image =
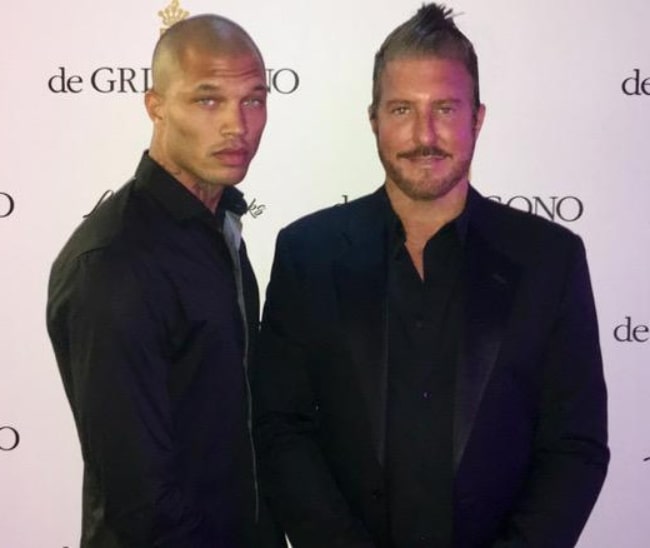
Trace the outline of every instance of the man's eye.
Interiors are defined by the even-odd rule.
[[[199,104],[203,106],[213,106],[216,104],[216,100],[213,98],[199,98],[195,101]]]
[[[442,114],[447,115],[452,113],[456,110],[453,106],[447,105],[441,105],[437,107],[437,111]]]
[[[391,111],[391,113],[398,115],[402,115],[406,114],[409,110],[407,106],[396,106],[398,107],[394,107]]]
[[[266,102],[264,98],[256,97],[251,97],[253,98],[249,98],[244,101],[244,105],[248,107],[261,107],[265,106]]]

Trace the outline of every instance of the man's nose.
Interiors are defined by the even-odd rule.
[[[238,136],[243,135],[246,131],[246,121],[240,105],[228,105],[222,113],[222,117],[220,120],[221,133],[225,136]]]
[[[427,146],[432,146],[436,144],[437,138],[437,129],[434,115],[430,112],[426,112],[418,115],[416,122],[415,135],[417,141],[420,145]]]

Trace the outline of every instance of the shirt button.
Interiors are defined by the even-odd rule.
[[[431,392],[429,391],[424,391],[423,394],[422,393],[424,399],[427,400],[431,398]]]
[[[422,329],[424,325],[424,322],[421,320],[416,320],[415,323],[415,327],[418,329]]]

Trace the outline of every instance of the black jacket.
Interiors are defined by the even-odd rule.
[[[458,357],[454,417],[454,547],[569,547],[575,544],[601,488],[607,468],[606,400],[595,310],[582,240],[562,227],[490,201],[470,190],[471,209],[466,236],[463,268],[465,303]],[[294,548],[390,547],[383,468],[386,406],[386,227],[380,204],[380,192],[309,216],[285,228],[279,235],[264,314],[253,391],[256,402],[256,435],[263,489]]]

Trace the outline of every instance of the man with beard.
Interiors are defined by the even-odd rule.
[[[79,435],[84,463],[82,546],[92,548],[268,548],[285,541],[266,530],[264,507],[260,504],[251,429],[251,409],[247,365],[254,348],[258,319],[258,296],[256,283],[241,236],[240,218],[248,208],[236,186],[244,177],[255,154],[266,122],[266,87],[264,63],[257,46],[238,24],[217,15],[200,15],[175,24],[160,39],[153,53],[153,88],[145,94],[145,105],[154,128],[150,149],[143,156],[133,179],[100,207],[76,230],[54,263],[50,280],[47,314],[48,328]]]
[[[280,231],[265,309],[255,381],[257,447],[260,454],[262,487],[295,548],[338,547],[523,547],[558,548],[574,546],[598,495],[607,470],[606,400],[595,311],[583,244],[580,238],[560,226],[484,199],[467,181],[473,152],[486,113],[479,96],[477,59],[472,45],[456,26],[449,9],[430,3],[389,35],[376,55],[370,121],[386,176],[384,185],[372,195],[309,216]]]

